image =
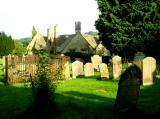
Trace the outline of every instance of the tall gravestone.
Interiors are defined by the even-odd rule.
[[[114,79],[119,78],[120,74],[121,76],[122,68],[122,64],[121,57],[116,55],[116,57],[115,55],[112,59],[113,67],[113,77],[116,78]]]
[[[102,81],[103,80],[109,79],[109,74],[107,64],[103,63],[102,62],[99,66],[101,77]]]
[[[64,65],[64,75],[65,79],[70,79],[70,64],[68,60]]]
[[[77,61],[76,61],[72,63],[72,78],[76,78],[80,76],[84,75],[83,70],[83,62]]]
[[[92,63],[86,63],[84,66],[84,73],[85,77],[89,77],[94,76],[94,69],[92,65]]]
[[[99,71],[99,64],[103,63],[102,62],[102,57],[98,55],[95,55],[91,57],[92,64],[94,69],[97,69],[95,70]]]
[[[156,60],[152,57],[146,57],[143,61],[143,85],[152,85],[153,83],[153,75],[156,69]]]
[[[140,86],[142,82],[142,72],[138,66],[134,65],[131,66],[127,69],[125,70],[121,76],[119,81],[117,94],[115,102],[114,109],[117,112],[126,112],[131,111],[135,109],[136,109],[136,105],[138,100],[139,94]]]

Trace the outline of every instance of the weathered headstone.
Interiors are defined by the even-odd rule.
[[[98,55],[95,55],[91,57],[92,64],[94,69],[97,69],[95,70],[99,71],[99,64],[103,63],[102,62],[102,57]]]
[[[114,109],[117,112],[126,112],[131,111],[135,109],[136,109],[136,105],[138,100],[139,94],[140,86],[142,82],[142,72],[138,66],[134,65],[131,66],[123,72],[123,73],[120,78],[119,83],[117,94],[115,102]]]
[[[65,79],[70,79],[70,64],[68,60],[64,65],[64,75]]]
[[[134,56],[134,61],[143,60],[145,58],[145,54],[142,52],[137,52]]]
[[[112,58],[113,68],[113,77],[116,79],[117,78],[121,75],[122,69],[122,64],[121,57],[119,56],[115,56]]]
[[[109,74],[107,64],[103,63],[102,62],[99,66],[101,77],[102,80],[109,79]]]
[[[94,75],[94,69],[92,65],[92,63],[86,63],[84,66],[84,73],[85,77],[95,76]]]
[[[156,69],[156,60],[152,57],[146,57],[143,61],[143,85],[152,85],[153,83],[153,75]]]
[[[134,55],[134,59],[133,63],[137,65],[137,66],[141,68],[139,69],[142,69],[142,62],[145,57],[145,54],[142,52],[138,52]]]
[[[77,78],[75,77],[82,76],[84,74],[83,71],[83,63],[84,62],[76,61],[72,63],[72,78]]]

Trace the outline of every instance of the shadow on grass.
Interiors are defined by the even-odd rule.
[[[116,114],[113,112],[113,108],[115,99],[103,96],[96,94],[83,93],[76,91],[68,91],[64,92],[56,93],[56,101],[59,107],[59,112],[55,115],[49,116],[51,117],[47,117],[44,119],[110,119],[108,118],[115,119],[126,119],[145,118],[145,119],[156,118],[156,116],[159,116],[160,102],[160,80],[157,80],[153,86],[142,87],[140,93],[140,95],[137,107],[138,107],[138,110],[134,110],[131,112],[126,113],[122,114]],[[0,85],[0,119],[33,119],[36,117],[29,115],[25,115],[24,112],[31,106],[32,98],[32,91],[30,88],[20,87],[8,86],[4,86],[1,82]],[[111,82],[113,81],[108,81]]]
[[[101,96],[93,94],[82,93],[75,91],[69,91],[58,94],[57,95],[57,102],[59,105],[61,109],[60,115],[55,118],[60,119],[95,119],[99,119],[114,118],[118,118],[112,113],[113,111],[113,109],[112,108],[114,103],[114,99],[110,98],[108,98]]]
[[[32,96],[31,89],[29,88],[9,86],[5,86],[1,81],[0,83],[0,119],[17,119],[16,117],[21,113],[27,109],[30,104],[32,100]]]
[[[140,95],[139,99],[138,104],[139,109],[144,111],[146,113],[151,113],[153,115],[158,115],[156,114],[160,113],[160,77],[158,80],[158,78],[154,80],[154,84],[149,86],[141,86]]]

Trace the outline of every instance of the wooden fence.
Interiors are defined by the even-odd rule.
[[[36,72],[38,63],[38,57],[37,57],[33,55],[29,55],[27,56],[6,56],[5,59],[5,66],[4,64],[5,70],[5,81],[9,83],[15,83],[30,82],[30,73],[33,77]],[[49,60],[48,65],[51,70],[51,78],[52,76],[53,80],[55,79],[59,79],[59,80],[63,78],[64,80],[65,76],[63,71],[64,69],[65,71],[64,66],[67,62],[70,62],[70,57],[64,56],[55,56],[57,57],[51,58]],[[59,76],[61,77],[56,77]],[[62,75],[59,75],[60,74]]]

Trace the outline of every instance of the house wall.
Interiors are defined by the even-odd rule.
[[[62,53],[71,52],[79,52],[83,53],[90,54],[94,53],[94,51],[90,45],[89,44],[80,33],[77,33],[75,37],[69,42],[63,50]]]

